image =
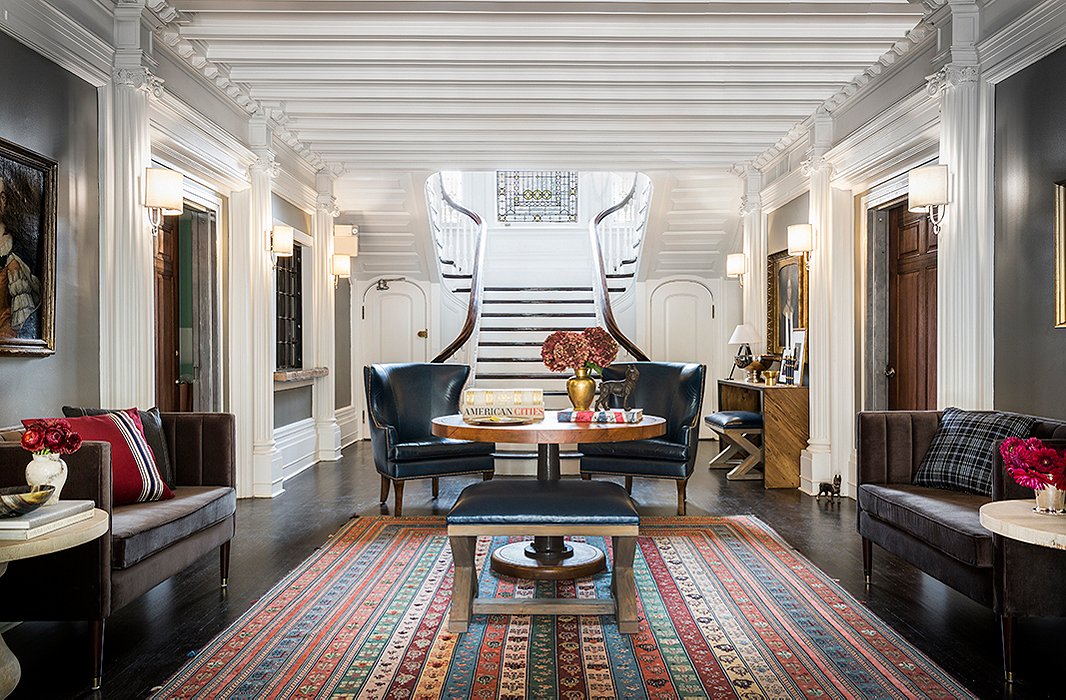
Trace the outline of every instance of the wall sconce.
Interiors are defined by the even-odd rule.
[[[726,261],[726,276],[732,278],[738,278],[741,287],[743,287],[744,281],[744,277],[746,270],[746,261],[744,253],[735,253],[727,255]]]
[[[358,231],[358,227],[353,225],[335,225],[333,241],[334,250],[331,260],[331,271],[336,285],[341,277],[350,279],[351,273],[351,257],[358,257],[358,237],[354,234]]]
[[[270,252],[275,258],[290,257],[294,255],[294,228],[290,226],[282,224],[275,224],[271,230],[270,245]]]
[[[911,213],[927,214],[935,234],[939,235],[946,211],[945,205],[949,203],[948,184],[949,177],[947,165],[933,165],[912,170],[909,174],[909,195],[908,208]]]
[[[184,205],[184,174],[165,168],[150,167],[145,170],[144,206],[148,211],[149,220],[151,224],[153,237],[158,235],[164,216],[180,215],[183,211]]]
[[[788,254],[791,256],[801,256],[804,263],[805,269],[809,269],[810,261],[810,253],[813,249],[814,245],[813,232],[813,225],[807,223],[790,225],[787,228]]]

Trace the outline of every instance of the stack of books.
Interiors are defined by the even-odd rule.
[[[558,413],[558,422],[617,423],[625,423],[629,424],[640,423],[643,419],[643,408],[625,410],[617,409],[594,411],[563,410]]]
[[[0,541],[24,541],[52,532],[92,517],[95,504],[93,500],[62,500],[54,504],[43,506],[31,512],[20,516],[0,519]]]
[[[543,389],[517,389],[468,389],[464,391],[461,409],[462,418],[466,423],[487,424],[529,423],[544,420],[544,404]]]

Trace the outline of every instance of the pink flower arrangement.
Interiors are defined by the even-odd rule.
[[[552,371],[564,371],[568,369],[588,368],[597,372],[610,365],[617,357],[618,345],[606,330],[598,326],[580,331],[557,331],[548,336],[542,345],[541,356],[545,365]]]
[[[77,451],[82,446],[82,439],[79,434],[72,429],[70,423],[64,419],[43,419],[32,422],[26,429],[21,438],[21,447],[35,455],[70,454]]]
[[[1000,453],[1004,461],[1007,471],[1019,485],[1037,490],[1051,486],[1061,489],[1066,489],[1066,457],[1057,450],[1046,445],[1038,438],[1024,439],[1013,437],[1004,441],[1000,447]]]

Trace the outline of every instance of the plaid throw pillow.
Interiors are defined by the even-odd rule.
[[[1037,421],[1034,417],[1008,413],[964,411],[956,408],[946,408],[927,452],[913,479],[914,485],[962,491],[988,496],[992,496],[992,473],[997,443],[1009,437],[1029,437]]]

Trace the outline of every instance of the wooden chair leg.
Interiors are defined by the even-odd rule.
[[[614,536],[613,541],[614,560],[612,571],[612,588],[616,602],[616,617],[620,633],[633,634],[639,632],[639,623],[637,609],[635,581],[633,567],[636,545],[636,537],[630,536]]]
[[[448,620],[448,631],[452,633],[461,633],[466,632],[471,615],[473,598],[476,590],[476,583],[474,575],[474,552],[477,538],[469,536],[449,536],[454,565],[453,587]]]
[[[677,488],[677,512],[678,516],[682,516],[686,515],[687,485],[687,480],[676,480]]]
[[[103,656],[105,620],[93,620],[89,622],[90,648],[92,659],[92,690],[99,690],[102,684]]]
[[[863,568],[865,583],[868,587],[871,583],[872,567],[872,541],[864,537],[862,539],[862,550]]]
[[[386,503],[390,488],[390,479],[384,475],[381,475],[380,498],[380,503],[382,504]]]
[[[230,556],[231,542],[227,541],[221,545],[219,549],[220,559],[220,568],[221,588],[228,588],[228,581],[230,566]]]
[[[494,473],[492,472],[483,472],[482,475],[483,477],[483,481],[489,481],[493,479]]]
[[[402,480],[396,480],[394,486],[394,501],[395,505],[394,510],[394,516],[402,516],[404,482]]]
[[[433,477],[431,481],[432,483],[432,498],[437,499],[439,495],[439,477]]]
[[[632,495],[633,476],[624,476],[625,488],[627,494]]]

